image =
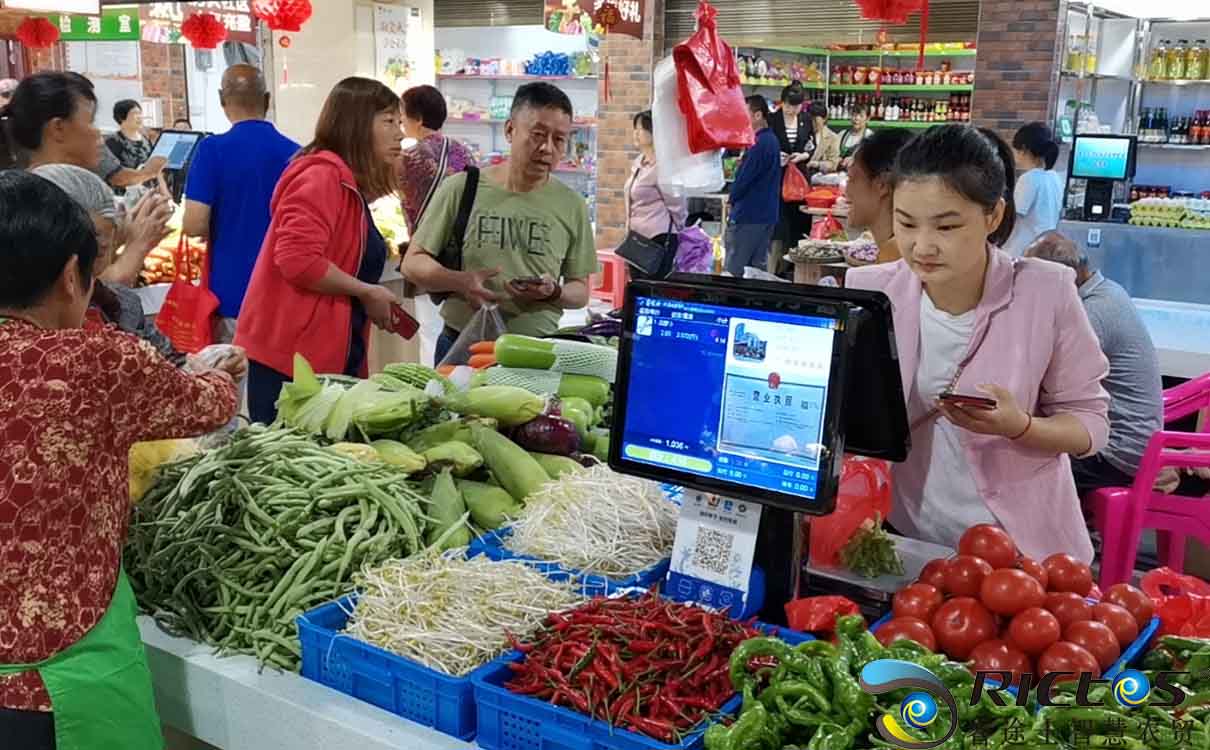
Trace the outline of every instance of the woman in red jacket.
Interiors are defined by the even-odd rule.
[[[386,244],[370,217],[369,202],[394,192],[401,137],[399,98],[381,82],[353,76],[338,83],[328,97],[321,112],[314,140],[302,150],[282,175],[271,201],[271,221],[242,306],[235,341],[249,353],[248,402],[252,421],[268,423],[276,419],[276,403],[282,384],[291,380],[294,353],[304,355],[317,372],[365,376],[370,322],[389,329],[394,295],[378,283],[388,258]]]

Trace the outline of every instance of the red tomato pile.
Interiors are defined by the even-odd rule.
[[[1151,599],[1142,591],[1125,583],[1111,587],[1096,605],[1085,600],[1093,586],[1091,568],[1066,554],[1055,554],[1040,563],[1019,554],[1009,534],[994,525],[977,525],[963,533],[956,557],[930,561],[916,582],[903,588],[893,597],[893,618],[880,627],[875,635],[885,645],[906,637],[956,660],[970,661],[975,671],[1012,671],[1015,683],[1021,673],[1043,674],[1056,671],[1100,673],[1110,667],[1150,621],[1155,610]]]

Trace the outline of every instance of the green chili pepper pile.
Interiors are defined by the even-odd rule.
[[[291,430],[254,427],[238,433],[226,447],[165,467],[156,483],[135,510],[124,562],[141,606],[169,631],[217,646],[224,652],[254,654],[261,663],[296,670],[300,654],[293,620],[301,612],[350,592],[352,576],[363,566],[413,554],[423,547],[427,519],[420,510],[426,500],[415,492],[400,473],[384,465],[370,465],[317,446],[310,438]]]
[[[997,705],[986,691],[973,706],[970,701],[974,677],[965,665],[953,662],[911,641],[902,640],[884,648],[867,632],[860,616],[837,619],[837,645],[815,640],[794,647],[774,638],[754,638],[738,646],[730,662],[731,685],[745,696],[740,715],[730,726],[715,724],[705,733],[705,750],[849,750],[857,748],[896,748],[879,737],[873,725],[881,714],[896,714],[909,689],[873,696],[863,693],[857,679],[863,666],[876,659],[887,658],[912,662],[931,670],[955,696],[959,711],[959,729],[939,750],[1076,750],[1080,748],[1119,748],[1123,750],[1210,750],[1210,673],[1203,668],[1210,660],[1210,640],[1165,636],[1143,662],[1151,670],[1191,670],[1173,680],[1184,690],[1185,698],[1177,709],[1156,706],[1152,697],[1136,708],[1120,706],[1109,684],[1092,685],[1087,692],[1087,705],[1077,705],[1078,682],[1055,685],[1050,706],[1038,708],[1036,692],[1031,691],[1026,706]],[[950,729],[949,713],[943,710],[937,721],[923,730],[907,730],[921,741],[940,740]],[[1155,671],[1148,674],[1155,686]]]

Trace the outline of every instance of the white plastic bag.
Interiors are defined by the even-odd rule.
[[[669,197],[686,197],[717,193],[724,185],[721,150],[696,154],[690,153],[685,119],[679,108],[677,98],[677,77],[673,58],[669,56],[657,63],[654,74],[653,136],[660,189]]]
[[[438,365],[467,365],[471,357],[470,348],[473,344],[483,341],[494,341],[506,332],[506,325],[497,305],[484,305],[478,309],[464,328],[446,355]]]

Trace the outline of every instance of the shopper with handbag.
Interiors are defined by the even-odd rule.
[[[384,83],[354,76],[338,82],[324,103],[313,139],[288,166],[272,198],[270,227],[255,266],[239,319],[234,343],[247,349],[249,359],[248,406],[253,422],[273,422],[281,386],[292,378],[294,353],[302,354],[317,372],[366,376],[370,324],[390,330],[396,296],[379,284],[387,259],[387,247],[370,216],[369,203],[395,191],[401,137],[399,99]]]
[[[771,240],[778,221],[781,203],[782,171],[778,139],[768,124],[767,103],[761,95],[751,95],[747,100],[752,127],[756,135],[756,144],[746,152],[738,168],[729,196],[730,208],[724,240],[725,250],[725,270],[733,276],[742,277],[745,267],[752,266],[763,270],[766,266]]]
[[[664,278],[673,268],[678,246],[678,232],[684,228],[688,212],[687,200],[668,196],[659,187],[653,132],[653,114],[648,110],[637,114],[633,119],[634,142],[640,153],[632,165],[632,171],[624,190],[628,237],[617,252],[630,262],[632,275],[637,278],[648,277]],[[646,248],[654,249],[651,260],[659,260],[654,267],[643,268],[641,261]],[[635,247],[639,255],[633,258],[625,251],[629,247]]]
[[[402,122],[405,136],[417,142],[403,151],[399,171],[399,178],[405,217],[410,235],[415,233],[426,209],[443,180],[447,177],[464,171],[476,163],[470,151],[462,142],[444,135],[441,131],[447,119],[447,107],[444,95],[432,85],[423,85],[410,88],[402,94]]]
[[[852,229],[869,231],[878,247],[877,263],[895,262],[902,257],[895,236],[893,204],[893,170],[897,154],[915,135],[910,131],[898,129],[886,129],[872,133],[864,138],[849,162],[845,196],[848,204],[848,226]]]
[[[813,136],[815,144],[811,157],[807,164],[809,170],[821,172],[835,172],[839,166],[841,158],[840,136],[826,126],[828,114],[827,106],[820,102],[814,102],[810,105],[809,112],[813,126]]]
[[[786,170],[795,169],[805,178],[807,164],[814,156],[815,142],[811,118],[806,110],[806,93],[801,84],[795,82],[783,88],[781,92],[779,108],[768,117],[769,130],[776,136],[780,148],[781,164]],[[776,272],[786,251],[809,233],[811,226],[810,218],[800,211],[801,202],[781,199],[779,217],[772,243],[773,252],[769,269]]]
[[[848,287],[885,292],[892,304],[899,363],[911,428],[912,447],[906,462],[894,465],[894,501],[889,522],[907,536],[954,547],[965,529],[978,523],[998,523],[1034,560],[1063,552],[1090,563],[1093,550],[1070,469],[1071,457],[1094,456],[1108,444],[1108,397],[1100,383],[1110,369],[1079,297],[1073,269],[1037,259],[1014,259],[997,247],[1013,230],[1013,154],[994,132],[957,124],[933,127],[914,138],[898,155],[893,180],[895,234],[904,256],[899,262],[850,269],[845,282]]]
[[[583,308],[589,300],[588,277],[598,269],[594,235],[584,197],[551,175],[571,140],[573,109],[567,94],[548,82],[535,82],[521,86],[515,94],[504,132],[512,150],[507,163],[448,177],[440,187],[409,246],[402,268],[405,278],[430,294],[442,295],[441,313],[446,325],[435,346],[435,361],[440,362],[480,307],[497,301],[508,331],[533,336],[547,336],[557,332],[563,310]]]

